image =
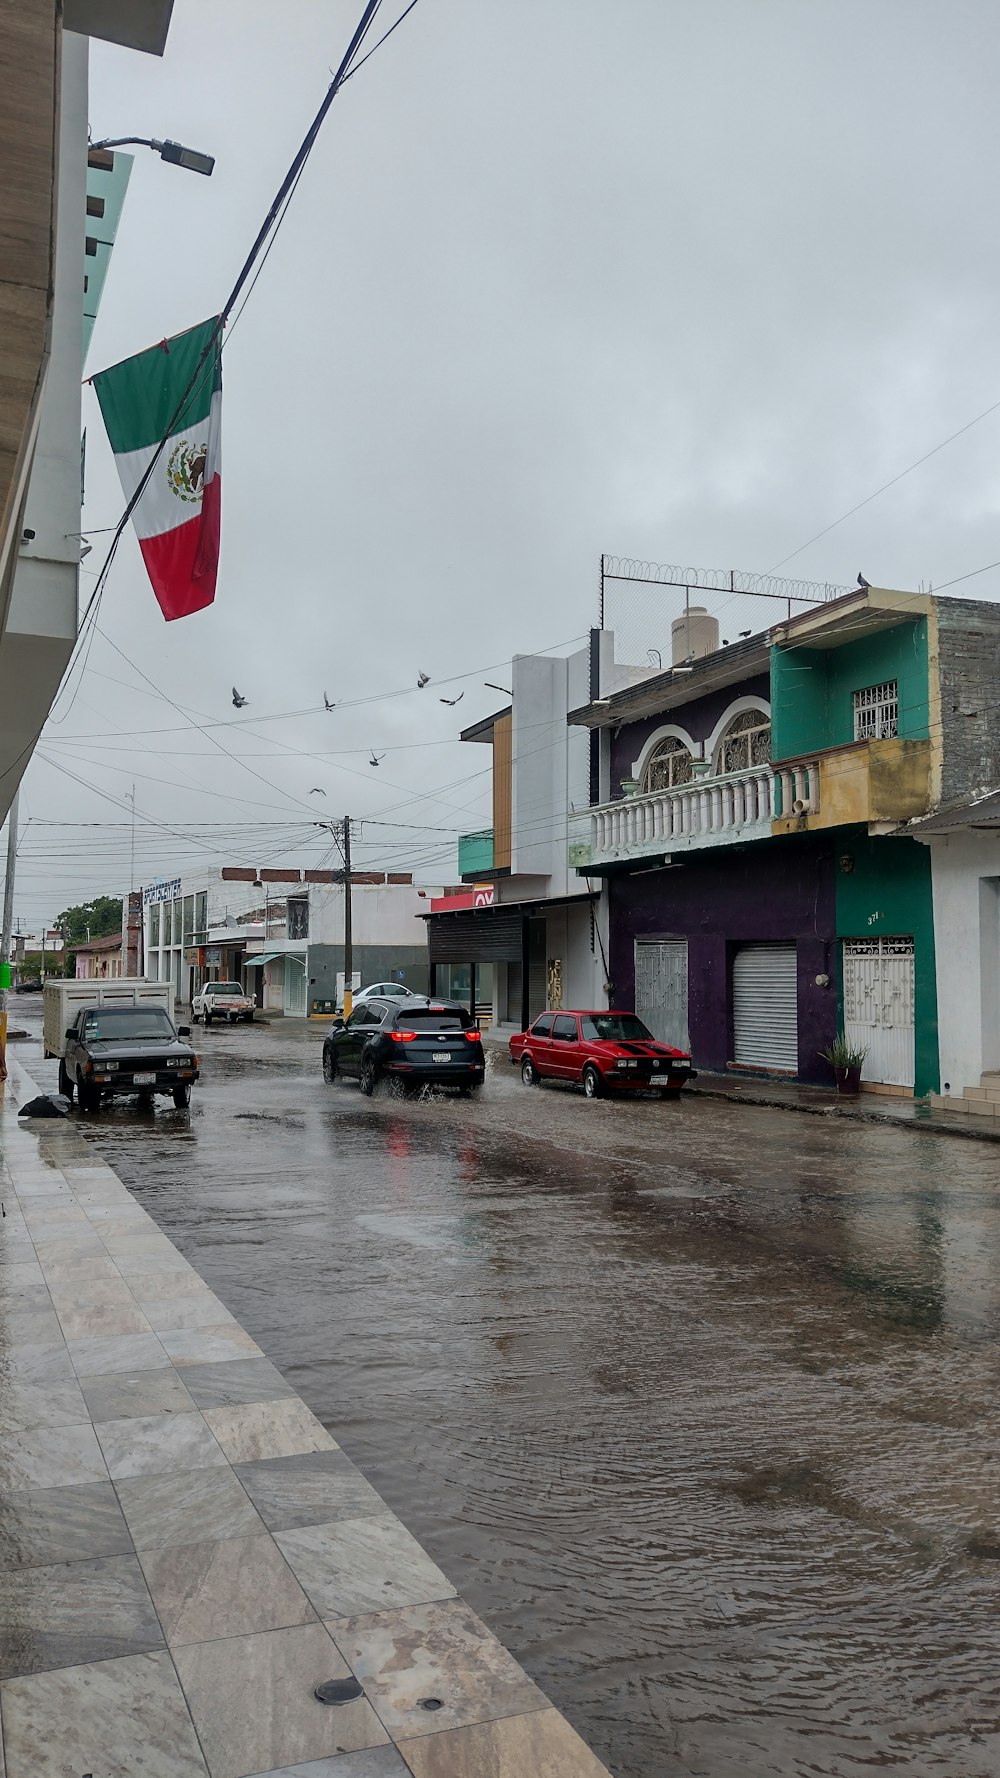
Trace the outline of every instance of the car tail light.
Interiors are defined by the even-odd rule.
[[[416,1039],[417,1033],[410,1030],[399,1031],[394,1029],[391,1034],[392,1040],[398,1042],[410,1042]]]
[[[466,1031],[465,1035],[467,1040],[474,1043],[481,1043],[481,1035],[478,1030],[476,1031]]]

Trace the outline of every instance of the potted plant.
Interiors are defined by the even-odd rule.
[[[620,783],[624,797],[633,797],[639,795],[641,788],[641,783],[639,779],[631,776],[621,778]]]
[[[836,1077],[838,1092],[846,1096],[855,1096],[860,1092],[861,1072],[868,1052],[867,1047],[855,1047],[848,1040],[844,1032],[839,1032],[831,1045],[819,1052],[832,1068]]]

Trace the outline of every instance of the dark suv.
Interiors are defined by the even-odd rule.
[[[346,1077],[358,1078],[362,1092],[369,1096],[383,1075],[400,1080],[405,1085],[439,1084],[458,1087],[465,1095],[477,1090],[484,1080],[485,1065],[482,1039],[467,1010],[460,1005],[412,997],[404,1003],[373,998],[355,1007],[346,1021],[335,1021],[323,1045],[323,1074],[329,1084]]]

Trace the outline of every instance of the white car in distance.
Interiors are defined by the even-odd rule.
[[[192,1016],[195,1021],[201,1019],[207,1029],[214,1019],[225,1019],[232,1023],[240,1021],[252,1022],[255,1005],[255,996],[246,994],[238,983],[213,981],[206,984],[192,1000]]]

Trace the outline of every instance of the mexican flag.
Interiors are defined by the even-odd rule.
[[[219,555],[221,510],[221,336],[202,364],[202,358],[219,324],[216,317],[93,376],[93,381],[126,497],[130,501],[154,456],[156,465],[131,516],[153,590],[166,620],[190,615],[214,602]]]

